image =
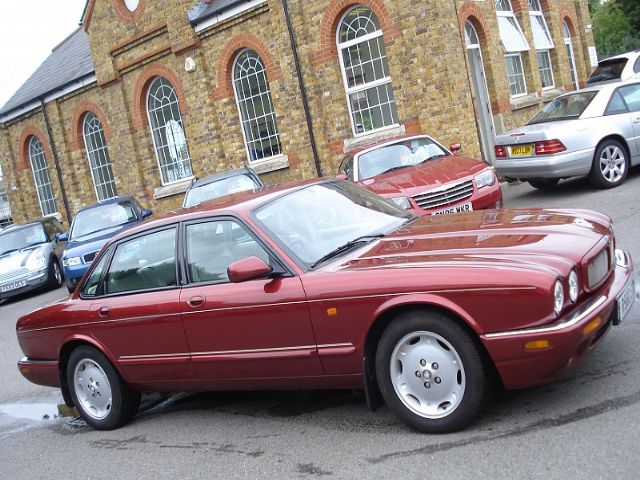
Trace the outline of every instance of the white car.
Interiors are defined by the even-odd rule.
[[[526,180],[535,188],[546,189],[554,187],[560,179],[576,176],[588,176],[592,184],[599,188],[614,188],[624,181],[631,167],[640,164],[640,83],[619,82],[591,87],[562,95],[549,103],[524,126],[495,137],[495,168],[502,177]]]
[[[640,73],[640,50],[635,50],[599,61],[598,65],[586,81],[587,86],[589,86],[612,82],[626,81],[636,74]]]

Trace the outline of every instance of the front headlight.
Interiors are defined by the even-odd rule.
[[[46,265],[46,260],[41,250],[37,250],[32,253],[28,258],[25,265],[27,269],[31,271],[35,271],[42,270]]]
[[[393,197],[395,198],[391,198],[391,199],[395,204],[401,208],[406,209],[410,209],[411,205],[409,199],[406,197]]]
[[[554,312],[558,315],[562,309],[564,302],[564,290],[561,281],[557,280],[554,287]]]
[[[569,286],[569,297],[572,303],[575,303],[578,297],[579,288],[578,283],[578,276],[576,271],[572,270],[569,276],[568,282]]]
[[[487,169],[475,176],[474,180],[478,189],[486,186],[490,186],[494,184],[496,180],[496,177],[492,169]]]
[[[79,257],[71,257],[67,258],[63,258],[63,265],[64,267],[68,267],[75,266],[81,264],[81,258]]]

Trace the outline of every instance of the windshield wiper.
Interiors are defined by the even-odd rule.
[[[424,163],[431,160],[441,158],[449,155],[447,154],[443,154],[445,153],[441,154],[440,154],[429,157],[419,163]]]
[[[311,269],[313,269],[320,264],[331,258],[347,251],[351,249],[358,244],[363,242],[367,242],[377,238],[381,238],[385,236],[384,234],[371,234],[369,235],[364,235],[356,238],[342,245],[331,251],[323,256],[312,265],[311,264]]]
[[[382,174],[390,173],[389,172],[404,168],[405,168],[411,165],[403,165],[399,166],[395,166],[384,171],[383,170]]]

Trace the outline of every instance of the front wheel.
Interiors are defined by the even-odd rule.
[[[102,353],[91,347],[83,346],[74,350],[71,355],[67,367],[67,380],[73,402],[83,419],[92,427],[99,430],[111,430],[117,428],[129,421],[138,409],[141,397],[139,392],[133,390],[125,383],[109,361]]]
[[[622,183],[626,177],[628,172],[629,166],[625,148],[618,141],[612,140],[606,140],[600,144],[596,150],[591,171],[589,177],[590,181],[595,187],[605,189],[616,187]]]
[[[387,326],[380,340],[376,356],[376,373],[381,392],[390,409],[412,428],[425,433],[443,433],[457,431],[468,425],[477,415],[484,401],[487,389],[487,372],[480,352],[470,335],[449,316],[440,312],[416,311],[401,314]]]
[[[54,257],[50,261],[48,269],[48,286],[53,289],[57,289],[61,286],[63,281],[62,272],[58,261]]]

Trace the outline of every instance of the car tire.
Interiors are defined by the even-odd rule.
[[[540,190],[550,190],[554,188],[558,183],[560,179],[554,178],[543,178],[539,179],[530,179],[526,181],[533,187]]]
[[[76,286],[73,284],[68,280],[64,283],[66,283],[66,286],[69,293],[72,294],[75,290]]]
[[[63,280],[63,275],[59,263],[55,257],[52,257],[49,263],[48,270],[48,287],[52,289],[56,289],[62,286]]]
[[[450,316],[442,312],[420,310],[402,313],[389,323],[381,336],[376,354],[376,374],[381,393],[390,409],[411,428],[424,433],[444,433],[457,431],[465,427],[475,418],[485,402],[490,377],[479,348],[471,335]]]
[[[597,147],[589,177],[590,182],[597,188],[605,189],[617,187],[625,180],[629,169],[629,161],[625,147],[619,142],[615,140],[605,140]]]
[[[99,430],[112,430],[128,422],[138,410],[141,395],[126,384],[106,357],[93,347],[82,346],[77,348],[71,353],[67,367],[67,380],[74,405],[84,420],[92,427]]]

